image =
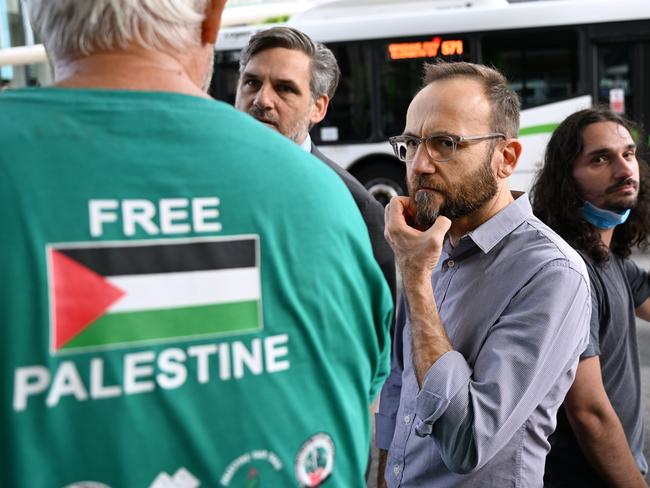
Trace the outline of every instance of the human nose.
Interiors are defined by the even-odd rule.
[[[272,90],[266,85],[262,85],[255,95],[254,104],[261,108],[266,109],[271,108],[273,101]]]
[[[614,175],[616,179],[626,179],[631,177],[635,175],[634,167],[638,164],[636,158],[632,157],[629,159],[622,155],[618,155],[615,162],[615,171]]]

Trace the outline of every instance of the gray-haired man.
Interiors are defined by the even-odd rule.
[[[228,105],[211,99],[203,90],[212,73],[214,48],[225,0],[29,0],[25,3],[36,33],[44,43],[55,68],[55,87],[0,92],[0,276],[11,285],[0,288],[0,367],[4,380],[0,386],[0,487],[101,486],[123,487],[214,486],[362,486],[370,436],[368,406],[388,374],[389,329],[393,313],[389,289],[372,255],[361,218],[338,177],[291,142]]]
[[[340,77],[340,71],[336,59],[331,51],[321,43],[316,43],[303,32],[287,27],[276,27],[256,33],[242,52],[240,63],[240,75],[235,104],[238,109],[248,113],[261,122],[289,138],[332,168],[344,182],[354,199],[366,224],[375,257],[395,298],[395,266],[392,252],[383,235],[384,225],[382,207],[352,175],[322,154],[311,141],[309,130],[326,116],[329,103],[335,93]]]

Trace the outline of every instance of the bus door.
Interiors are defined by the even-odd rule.
[[[631,40],[629,41],[599,42],[594,45],[594,101],[608,105],[616,112],[623,113],[641,126],[641,132],[635,135],[638,141],[642,141],[646,147],[645,155],[648,155],[647,149],[650,145],[650,91],[643,81],[650,79],[650,40]]]

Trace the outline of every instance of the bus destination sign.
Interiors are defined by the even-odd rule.
[[[424,41],[392,43],[388,45],[388,53],[391,60],[429,58],[440,56],[445,56],[462,55],[464,52],[464,41],[459,39],[451,40],[443,40],[439,37],[435,37],[430,40]]]

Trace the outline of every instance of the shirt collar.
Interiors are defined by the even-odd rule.
[[[527,194],[523,192],[512,192],[512,196],[516,199],[488,220],[462,238],[456,247],[456,252],[464,253],[469,240],[479,247],[483,253],[487,253],[502,240],[526,220],[533,215],[531,206]],[[448,238],[445,246],[451,251],[451,247]],[[467,244],[463,243],[464,239]]]
[[[302,144],[300,144],[300,147],[308,153],[311,153],[312,146],[312,142],[309,133],[307,133],[306,137]]]
[[[469,236],[484,253],[488,253],[491,249],[527,219],[533,215],[531,205],[527,196],[524,192],[511,192],[515,200],[487,221],[469,233]]]

